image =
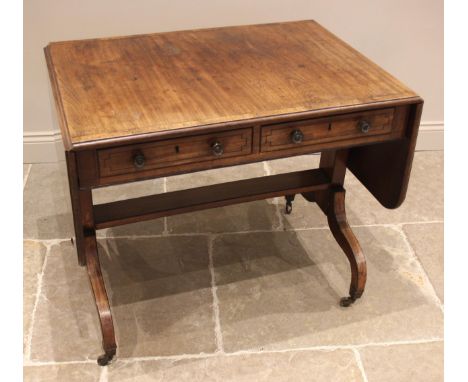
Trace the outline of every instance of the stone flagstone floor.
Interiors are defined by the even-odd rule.
[[[78,266],[72,242],[73,228],[64,163],[24,165],[24,371],[25,381],[324,381],[443,381],[443,152],[417,152],[407,198],[398,210],[385,210],[348,172],[346,182],[348,219],[361,243],[368,262],[368,284],[363,298],[350,308],[340,308],[339,298],[347,295],[350,273],[346,257],[332,238],[324,216],[316,206],[297,196],[291,215],[284,215],[284,200],[276,199],[249,203],[171,217],[99,231],[99,252],[115,322],[118,345],[117,359],[108,367],[97,367],[96,358],[101,352],[99,323],[85,269]],[[317,167],[319,156],[298,157],[137,183],[92,191],[96,203],[245,178]]]

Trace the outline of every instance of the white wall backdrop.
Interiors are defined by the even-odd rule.
[[[53,110],[50,104],[46,66],[42,49],[50,41],[169,31],[185,29],[308,19],[314,19],[359,50],[408,85],[425,99],[425,103],[418,149],[443,149],[443,0],[357,0],[353,1],[331,0],[216,0],[185,0],[24,0],[24,161],[28,163],[54,161],[60,158],[62,149],[59,132],[53,121]]]

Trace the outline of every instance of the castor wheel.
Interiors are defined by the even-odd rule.
[[[73,236],[70,240],[72,245],[74,245],[74,239]]]
[[[113,353],[106,353],[98,357],[97,361],[98,365],[103,366],[107,366],[112,360],[115,354],[115,350]]]
[[[356,300],[355,298],[351,297],[345,297],[340,300],[340,306],[343,307],[350,307]]]
[[[292,211],[292,202],[294,201],[295,197],[295,195],[286,195],[285,198],[286,200],[285,213],[289,215]]]

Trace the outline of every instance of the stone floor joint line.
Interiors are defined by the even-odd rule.
[[[233,352],[223,352],[184,354],[179,354],[163,356],[124,357],[119,357],[115,362],[120,362],[129,363],[146,361],[175,360],[200,359],[218,357],[226,357],[248,355],[256,355],[278,353],[301,352],[307,351],[328,352],[340,350],[351,350],[370,347],[376,347],[395,346],[443,342],[443,338],[428,338],[430,339],[409,340],[403,341],[368,343],[352,345],[329,345],[305,347],[278,349],[256,350],[241,350]],[[38,366],[55,365],[78,364],[95,364],[95,359],[87,359],[85,360],[57,361],[24,361],[25,366]]]
[[[37,308],[42,292],[42,287],[43,277],[47,263],[51,248],[53,244],[49,244],[46,248],[46,252],[44,256],[44,261],[41,268],[41,271],[38,277],[36,290],[36,294],[33,309],[31,313],[31,320],[27,335],[26,356],[26,360],[31,360],[32,337],[35,318]]]
[[[180,233],[172,233],[168,231],[167,234],[163,233],[159,234],[131,235],[114,235],[98,236],[97,240],[104,239],[127,239],[132,240],[153,238],[172,237],[177,237],[210,236],[215,234],[219,236],[222,235],[236,235],[262,233],[273,233],[278,232],[278,229],[258,229],[256,230],[250,230],[226,232],[220,232],[216,233],[212,232]],[[353,228],[382,227],[400,227],[411,224],[428,224],[443,223],[443,221],[422,221],[420,222],[388,223],[374,224],[365,224],[357,225],[349,224]],[[281,231],[288,232],[297,232],[319,230],[328,230],[329,226],[318,226],[316,227],[286,228],[282,228]],[[70,240],[70,238],[47,239],[29,238],[24,238],[25,241],[40,242],[45,244],[49,243],[54,244]]]
[[[404,241],[406,246],[407,246],[411,256],[420,268],[426,283],[429,289],[432,298],[443,313],[444,311],[443,305],[437,294],[435,289],[427,273],[419,259],[409,240],[409,239],[404,230],[402,226],[398,226],[398,230],[400,233]]]
[[[32,168],[32,164],[30,164],[29,163],[28,168],[26,172],[26,175],[24,176],[23,183],[23,191],[26,185]]]
[[[211,287],[213,302],[213,314],[215,338],[217,350],[218,353],[224,353],[224,348],[220,321],[219,304],[219,300],[217,294],[217,289],[215,277],[214,267],[213,252],[213,248],[215,236],[213,235],[209,237],[208,255],[209,253],[209,267],[211,278]]]
[[[99,382],[107,382],[108,380],[108,367],[101,367],[100,377],[99,378]]]
[[[355,348],[354,347],[353,351],[355,358],[357,364],[362,376],[364,382],[368,382],[367,376],[365,372],[361,357],[359,351]]]

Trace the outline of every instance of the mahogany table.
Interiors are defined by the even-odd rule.
[[[366,281],[366,262],[360,246],[346,219],[343,182],[348,168],[385,208],[397,208],[405,199],[423,103],[422,99],[396,79],[314,21],[293,22],[219,28],[51,43],[44,49],[66,156],[79,264],[87,267],[102,329],[104,354],[98,358],[99,365],[106,365],[116,353],[117,348],[111,311],[100,267],[95,231],[104,228],[198,210],[281,196],[286,196],[286,209],[289,214],[295,194],[302,194],[307,201],[316,202],[326,216],[332,233],[348,258],[352,270],[349,296],[341,300],[341,306],[349,306],[363,294]],[[95,205],[92,200],[92,188],[317,152],[322,152],[319,168],[178,191]]]

